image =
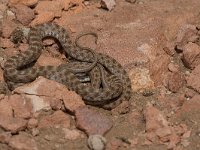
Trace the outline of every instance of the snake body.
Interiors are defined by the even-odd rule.
[[[68,34],[64,28],[56,24],[52,23],[44,23],[46,24],[39,25],[32,28],[29,34],[29,48],[24,52],[11,57],[5,62],[4,67],[4,78],[8,85],[9,89],[13,90],[16,86],[30,82],[34,80],[39,76],[43,76],[49,79],[52,79],[64,84],[70,89],[76,92],[81,95],[86,104],[95,105],[101,106],[106,109],[111,109],[115,107],[119,104],[124,100],[129,100],[131,95],[131,83],[129,78],[126,72],[120,64],[114,59],[107,55],[99,53],[95,53],[93,50],[74,45],[71,40]],[[55,38],[59,42],[63,49],[66,54],[75,61],[71,62],[72,66],[79,66],[78,68],[74,67],[68,67],[71,66],[67,64],[63,66],[57,67],[53,66],[49,66],[29,67],[30,64],[36,61],[41,56],[43,46],[42,40],[47,37],[51,37]],[[83,83],[77,78],[76,73],[87,73],[91,78],[91,84],[87,85]]]

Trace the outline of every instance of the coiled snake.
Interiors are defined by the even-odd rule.
[[[102,107],[106,109],[111,109],[115,107],[120,104],[124,100],[129,100],[131,96],[131,83],[129,78],[126,72],[118,62],[114,59],[107,55],[95,52],[91,49],[72,44],[72,42],[68,34],[64,28],[56,24],[52,23],[46,23],[41,25],[36,26],[31,29],[29,35],[29,48],[24,52],[8,58],[4,65],[4,78],[7,84],[9,89],[12,90],[17,87],[26,83],[30,82],[34,80],[39,76],[43,76],[49,79],[52,79],[65,85],[70,89],[81,95],[86,104],[95,105]],[[42,52],[43,45],[42,44],[42,40],[48,37],[52,37],[56,39],[60,44],[62,46],[63,50],[70,59],[71,61],[68,63],[57,67],[53,66],[48,66],[30,67],[30,64],[34,62],[38,59]],[[90,84],[86,84],[81,82],[77,76],[80,72],[88,75],[91,80]]]

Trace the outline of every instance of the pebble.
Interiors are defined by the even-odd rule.
[[[88,139],[88,145],[90,149],[95,150],[104,150],[106,144],[106,140],[103,136],[99,135],[90,135]]]
[[[103,135],[110,130],[113,124],[111,120],[106,116],[100,113],[88,108],[87,106],[82,106],[84,107],[79,107],[79,108],[75,110],[75,114],[77,126],[80,129],[84,130],[88,135],[92,135],[96,134]]]
[[[116,4],[115,0],[101,0],[101,7],[110,11],[113,10]]]

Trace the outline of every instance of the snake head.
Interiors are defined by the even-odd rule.
[[[23,38],[24,40],[24,35],[22,29],[21,28],[17,28],[14,30],[13,31],[11,34],[11,40],[14,44],[18,44],[18,43],[22,42]]]

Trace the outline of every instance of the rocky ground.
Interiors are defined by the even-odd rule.
[[[7,58],[17,53],[25,51],[29,47],[25,40],[17,47],[10,40],[11,33],[17,27],[28,27],[47,22],[55,22],[68,30],[71,34],[72,40],[81,33],[92,31],[99,35],[97,46],[92,37],[85,37],[81,42],[85,45],[95,48],[99,52],[108,54],[120,62],[129,74],[132,84],[133,95],[129,102],[124,102],[116,108],[110,111],[95,107],[85,105],[80,96],[73,92],[67,90],[67,88],[60,84],[40,77],[33,82],[16,89],[9,95],[0,95],[0,150],[87,150],[91,148],[98,150],[102,149],[111,150],[188,150],[196,150],[200,149],[200,56],[200,1],[194,0],[115,0],[12,0],[0,0],[0,60],[1,64],[0,79],[3,80],[3,64]],[[45,48],[42,55],[36,64],[43,65],[58,65],[64,62],[64,57],[58,50],[58,46],[53,40],[44,40]]]

